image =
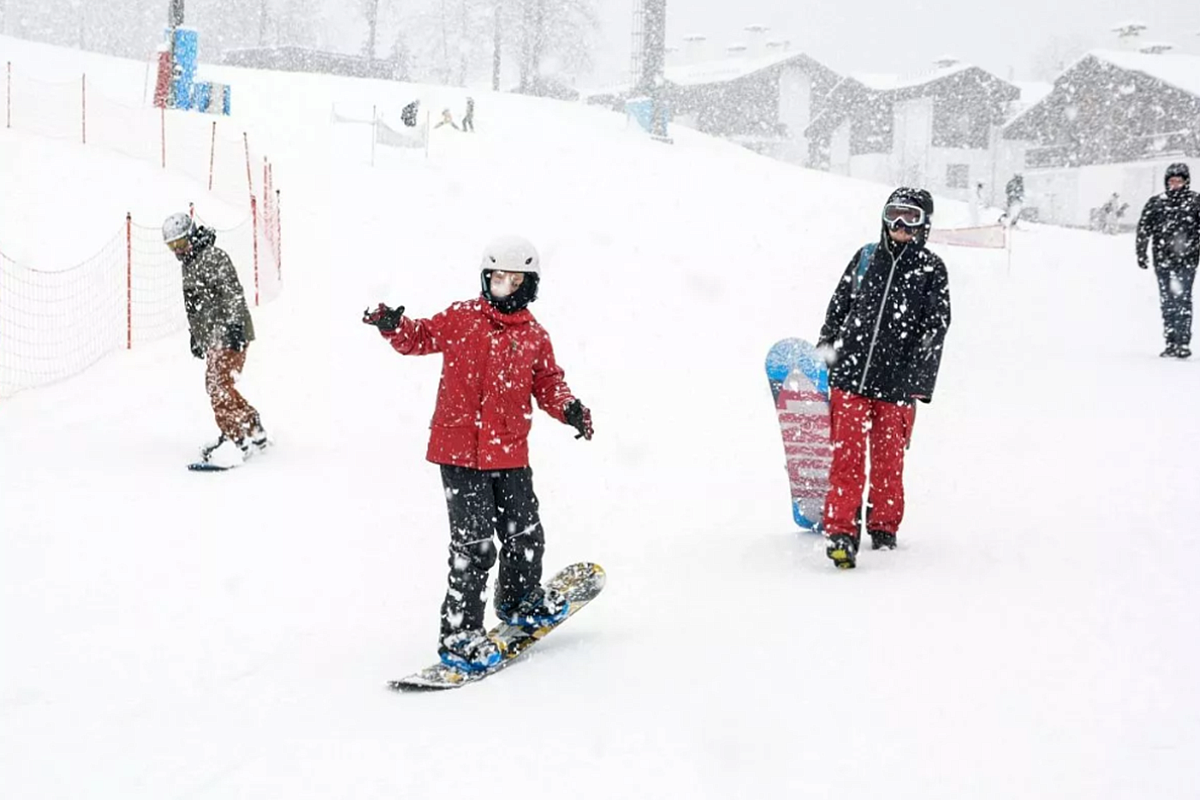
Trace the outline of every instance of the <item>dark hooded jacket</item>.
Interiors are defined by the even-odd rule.
[[[185,309],[192,339],[203,350],[214,349],[240,349],[255,338],[252,320],[237,272],[228,254],[215,245],[216,233],[206,227],[197,227],[191,234],[191,251],[182,258],[182,284]]]
[[[897,189],[887,202],[911,202],[926,209],[927,221],[911,242],[902,245],[892,242],[885,227],[860,283],[857,272],[863,249],[858,250],[846,268],[830,302],[820,338],[821,344],[832,346],[837,356],[830,372],[830,386],[859,395],[897,403],[921,399],[929,403],[935,387],[945,337],[951,318],[947,270],[941,259],[925,247],[934,202],[925,190]]]
[[[1184,188],[1177,190],[1167,190],[1151,198],[1144,207],[1137,229],[1136,251],[1139,264],[1146,265],[1147,249],[1151,242],[1155,269],[1167,269],[1183,267],[1195,269],[1200,261],[1200,196],[1190,189],[1190,174],[1187,165],[1182,163],[1169,165],[1164,178],[1164,187],[1169,179],[1176,176],[1184,178]]]

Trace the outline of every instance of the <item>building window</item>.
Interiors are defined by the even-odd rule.
[[[963,164],[947,164],[946,187],[954,189],[964,189],[968,187],[969,183],[969,165]]]

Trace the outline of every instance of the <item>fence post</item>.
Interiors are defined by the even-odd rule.
[[[259,289],[259,262],[258,253],[257,200],[255,196],[251,193],[250,203],[251,207],[253,250],[253,259],[255,294],[255,307],[259,306],[260,302]]]
[[[246,166],[247,171],[248,191],[253,201],[254,195],[252,181],[252,177],[250,155],[248,141],[248,134],[243,132]]]
[[[280,191],[275,189],[275,204],[274,217],[276,228],[276,241],[275,246],[276,250],[277,270],[277,277],[281,283],[282,277],[282,247],[281,232],[280,209]]]
[[[127,281],[127,349],[132,349],[132,266],[131,213],[127,211],[126,220],[126,231]]]
[[[215,153],[215,142],[217,127],[217,121],[214,119],[212,123],[212,129],[210,147],[210,156],[209,173],[208,188],[211,192],[213,185],[213,176]]]
[[[81,95],[82,101],[82,112],[81,116],[82,124],[82,143],[86,145],[86,72],[82,76],[82,91]]]

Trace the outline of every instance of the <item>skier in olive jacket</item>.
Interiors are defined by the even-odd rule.
[[[206,361],[205,383],[220,434],[217,440],[201,449],[202,460],[226,467],[239,465],[248,456],[267,447],[268,440],[257,411],[234,386],[244,367],[249,344],[255,337],[253,323],[235,267],[227,253],[215,245],[216,235],[211,229],[196,225],[188,213],[179,212],[167,218],[163,225],[164,242],[182,264],[182,287],[190,334],[190,348],[193,356]]]

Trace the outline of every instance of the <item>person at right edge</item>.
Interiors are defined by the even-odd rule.
[[[1140,269],[1149,269],[1147,250],[1152,241],[1153,259],[1158,285],[1166,348],[1160,355],[1165,358],[1189,359],[1193,310],[1192,290],[1200,257],[1200,196],[1190,190],[1190,172],[1186,163],[1174,163],[1165,172],[1165,191],[1149,199],[1143,209],[1137,229],[1136,244],[1137,262]]]
[[[832,463],[823,521],[828,556],[838,568],[853,568],[856,563],[868,447],[871,465],[866,524],[874,549],[894,549],[904,510],[903,466],[905,453],[915,419],[915,402],[931,402],[951,313],[947,271],[941,259],[925,247],[935,206],[929,191],[903,187],[893,191],[883,209],[880,242],[866,245],[853,256],[831,298],[817,348],[829,367]]]

